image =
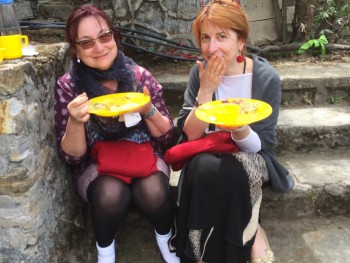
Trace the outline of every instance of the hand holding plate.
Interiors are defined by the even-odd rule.
[[[216,125],[216,127],[222,130],[227,131],[233,132],[235,133],[244,131],[248,126],[249,125],[239,126],[233,126],[227,125],[229,126],[223,125]]]
[[[136,111],[133,112],[138,112],[142,115],[144,115],[152,110],[152,103],[150,99],[147,103],[141,106],[134,110]],[[150,97],[150,93],[147,87],[143,87],[143,93],[145,96]]]
[[[72,122],[79,123],[84,123],[88,121],[90,116],[89,115],[89,101],[86,93],[85,92],[81,94],[80,94],[67,105],[67,109],[69,113],[70,119]]]

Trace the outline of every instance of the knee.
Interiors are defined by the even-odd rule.
[[[138,205],[143,206],[147,204],[148,207],[152,207],[155,209],[162,206],[169,201],[171,197],[170,190],[168,183],[164,183],[162,179],[161,181],[160,175],[155,175],[154,178],[149,181],[141,182],[133,187],[133,197],[135,201]]]
[[[148,203],[151,203],[156,207],[163,205],[168,200],[170,196],[170,192],[167,187],[161,186],[157,186],[159,187],[154,187],[152,190],[148,189],[144,195],[144,196],[143,200]]]
[[[131,198],[130,195],[130,191],[128,187],[119,182],[108,182],[110,183],[100,184],[96,187],[93,189],[93,193],[90,200],[92,204],[101,208],[106,207],[113,207],[124,206],[124,204],[129,203]]]
[[[114,191],[110,188],[108,188],[104,190],[106,191],[102,191],[96,194],[94,199],[95,203],[102,205],[107,205],[105,206],[112,205],[117,205],[118,201],[122,198],[121,194]]]
[[[203,153],[205,154],[200,154],[194,157],[191,162],[190,167],[188,174],[192,177],[192,180],[196,181],[200,181],[210,179],[214,174],[214,177],[218,170],[216,159],[218,158],[215,155],[211,154]]]

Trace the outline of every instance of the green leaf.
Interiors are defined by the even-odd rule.
[[[318,41],[314,39],[312,39],[308,41],[301,46],[299,47],[298,52],[300,54],[304,53],[305,51],[317,43]]]
[[[328,41],[325,35],[324,34],[320,36],[318,40],[320,44],[321,43],[324,44],[328,44]]]

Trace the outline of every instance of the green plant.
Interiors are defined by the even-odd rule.
[[[334,104],[338,104],[344,99],[348,96],[346,95],[342,96],[333,96],[329,99],[329,103]]]
[[[329,21],[329,19],[337,13],[335,4],[333,0],[327,0],[326,3],[319,12],[315,19],[316,24],[320,24],[324,21]]]
[[[321,53],[321,56],[322,60],[325,60],[326,56],[326,52],[325,45],[329,44],[328,43],[328,41],[326,37],[323,32],[322,33],[318,39],[313,39],[309,40],[301,46],[299,48],[297,52],[297,53],[301,54],[305,52],[307,50],[312,47],[314,47],[313,52],[314,53]]]
[[[348,35],[350,31],[350,2],[347,0],[338,1],[330,0],[326,0],[322,6],[318,9],[318,13],[314,20],[314,24],[316,27],[329,28],[333,30],[330,30],[331,34],[336,35],[340,39]]]

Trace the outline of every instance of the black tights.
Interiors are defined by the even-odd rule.
[[[147,177],[134,180],[130,185],[123,182],[111,176],[103,175],[98,176],[89,186],[87,191],[88,199],[91,205],[92,224],[94,229],[97,242],[100,247],[105,247],[111,244],[119,227],[123,222],[127,215],[131,201],[135,203],[144,217],[150,221],[159,234],[167,234],[171,227],[173,220],[174,214],[173,210],[174,204],[171,197],[170,188],[168,183],[168,179],[165,174],[160,172]]]

